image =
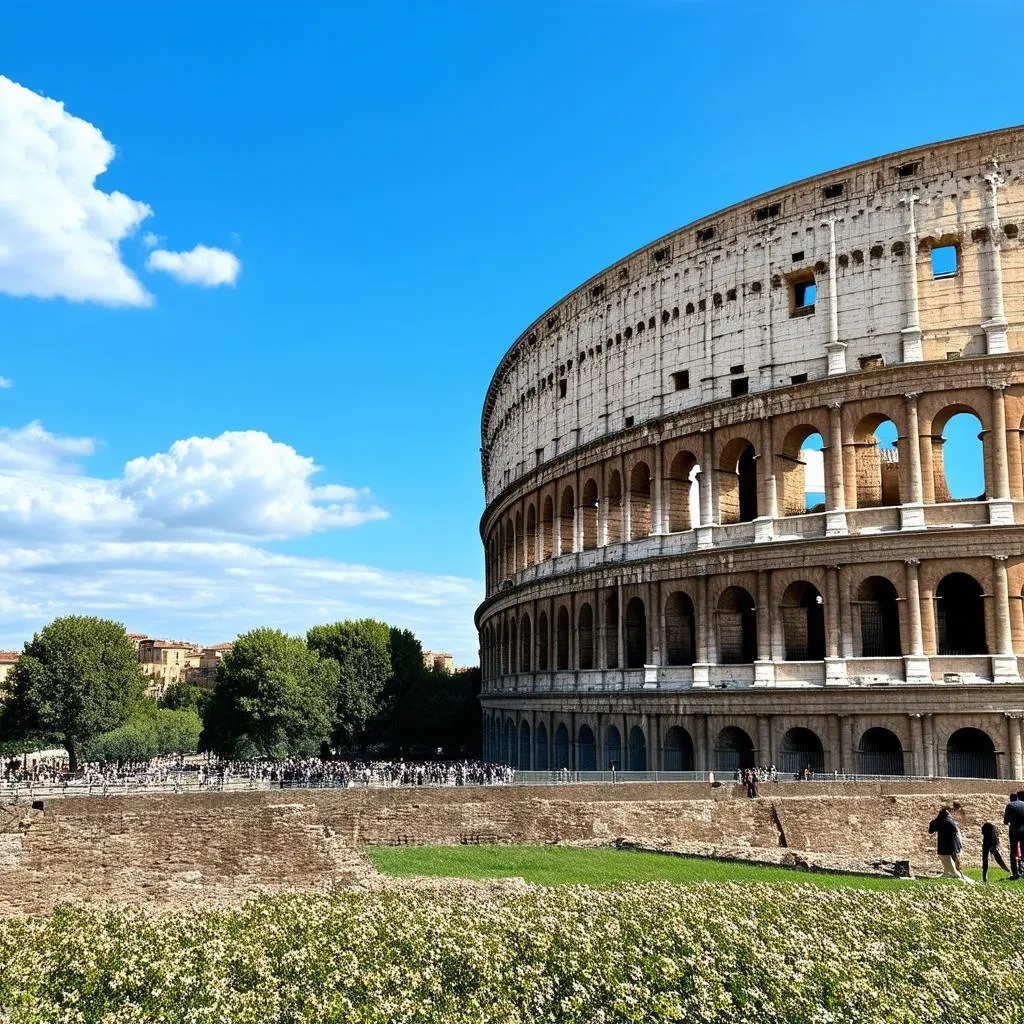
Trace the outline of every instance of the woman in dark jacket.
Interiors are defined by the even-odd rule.
[[[973,880],[964,875],[961,868],[960,856],[962,849],[962,838],[958,825],[951,815],[948,808],[943,807],[929,826],[929,834],[937,834],[937,852],[943,867],[943,876],[956,878],[973,885]]]

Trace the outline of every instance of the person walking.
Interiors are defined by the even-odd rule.
[[[961,869],[960,856],[962,849],[962,838],[958,825],[952,817],[948,808],[942,807],[929,826],[929,834],[937,834],[937,853],[943,868],[943,877],[955,878],[973,885],[975,881],[964,875]]]
[[[987,884],[987,879],[990,855],[1004,871],[1009,871],[1001,855],[999,847],[999,830],[997,826],[989,821],[982,825],[982,881]]]
[[[1008,825],[1008,833],[1010,860],[1010,872],[1012,880],[1017,880],[1020,876],[1020,847],[1021,841],[1024,837],[1024,790],[1010,794],[1010,799],[1004,810],[1003,824]]]

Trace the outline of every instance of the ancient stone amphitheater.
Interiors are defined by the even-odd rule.
[[[1011,129],[910,150],[808,179],[720,211],[654,242],[601,272],[542,314],[506,352],[488,389],[481,422],[487,593],[479,612],[486,753],[526,769],[734,770],[738,765],[775,762],[779,769],[1004,778],[1022,775],[1024,522],[1024,246],[1024,129]],[[955,493],[971,467],[951,464],[951,423],[974,416],[978,463],[973,494]]]

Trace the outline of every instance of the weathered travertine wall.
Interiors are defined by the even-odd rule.
[[[765,786],[763,799],[748,801],[737,786],[712,789],[702,785],[576,786],[572,787],[280,792],[75,798],[46,801],[41,811],[26,803],[0,805],[0,915],[44,912],[60,901],[136,903],[153,908],[234,903],[256,892],[317,888],[358,883],[370,870],[358,849],[363,845],[404,843],[547,842],[610,843],[621,837],[674,848],[778,851],[780,847],[863,858],[910,859],[917,867],[934,863],[933,844],[925,830],[940,803],[953,804],[966,835],[975,841],[983,820],[1000,821],[1005,798],[996,786],[974,785],[974,793],[949,793],[940,784],[842,785]]]

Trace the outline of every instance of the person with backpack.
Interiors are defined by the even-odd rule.
[[[974,880],[966,876],[962,871],[960,856],[962,851],[962,837],[959,827],[947,808],[943,806],[929,826],[929,834],[937,834],[937,853],[943,868],[943,877],[952,877],[969,884],[974,884]]]

